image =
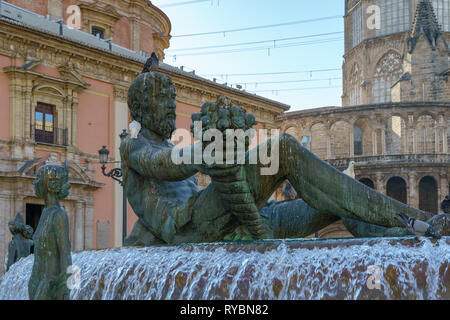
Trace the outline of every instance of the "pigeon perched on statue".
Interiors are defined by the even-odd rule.
[[[350,161],[349,165],[347,169],[343,171],[343,173],[353,178],[355,178],[355,170],[354,172],[355,163],[354,161]]]
[[[444,213],[449,214],[450,214],[450,194],[448,194],[442,202],[441,205],[441,209]]]
[[[431,225],[426,222],[409,217],[403,213],[400,213],[395,219],[402,223],[405,227],[418,236],[426,236],[439,239],[441,238],[441,236]]]
[[[153,71],[157,69],[159,65],[159,60],[156,54],[153,52],[146,62],[143,69],[142,73],[145,73]]]

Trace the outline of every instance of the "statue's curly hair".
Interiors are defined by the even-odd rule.
[[[142,119],[144,115],[144,107],[149,106],[154,106],[154,102],[155,98],[159,92],[164,81],[164,80],[172,82],[169,76],[165,74],[157,72],[147,72],[139,75],[132,83],[129,88],[128,93],[128,97],[127,101],[130,112],[131,118],[141,123],[143,122]]]

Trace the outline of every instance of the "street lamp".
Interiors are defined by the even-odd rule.
[[[125,188],[123,184],[122,174],[121,168],[114,168],[106,174],[106,165],[108,162],[109,151],[106,146],[102,146],[102,148],[98,151],[99,157],[99,161],[102,165],[101,169],[104,176],[109,177],[119,182],[122,187],[123,191],[123,231],[122,240],[124,241],[126,237],[127,233],[127,205],[126,192]],[[128,134],[125,128],[119,136],[122,141]]]

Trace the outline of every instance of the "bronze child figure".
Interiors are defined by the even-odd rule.
[[[66,284],[68,276],[66,272],[68,267],[72,265],[72,261],[70,252],[71,246],[69,238],[69,226],[67,214],[61,205],[60,200],[66,198],[69,193],[68,172],[67,167],[64,168],[58,165],[48,164],[38,169],[36,180],[33,182],[35,190],[36,196],[44,199],[45,205],[38,227],[33,238],[35,243],[34,258],[34,263],[31,277],[28,286],[29,296],[31,300],[68,300],[70,292]]]
[[[18,213],[15,218],[8,222],[8,226],[11,233],[13,237],[8,246],[8,255],[7,266],[6,270],[8,271],[13,264],[22,258],[26,257],[31,254],[31,249],[33,245],[32,237],[33,233],[33,229],[31,226],[25,225],[22,215]]]

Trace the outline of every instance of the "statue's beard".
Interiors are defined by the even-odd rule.
[[[155,125],[157,128],[158,133],[163,137],[169,140],[170,140],[171,137],[173,132],[176,130],[176,126],[175,121],[174,119],[167,119],[167,118],[160,121],[157,122],[159,123],[155,123]]]

